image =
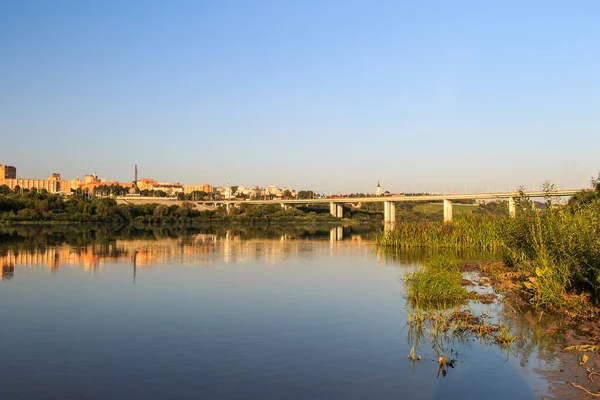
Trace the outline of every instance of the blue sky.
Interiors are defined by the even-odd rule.
[[[238,184],[248,186],[273,184],[327,193],[373,191],[378,180],[389,191],[476,191],[538,186],[546,179],[564,186],[587,184],[600,167],[600,1],[226,1],[0,1],[0,163],[15,165],[19,176],[44,178],[57,171],[67,178],[95,172],[108,179],[132,181],[133,164],[138,164],[141,176],[184,183]]]

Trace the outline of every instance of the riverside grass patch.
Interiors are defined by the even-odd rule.
[[[502,235],[502,219],[496,218],[486,218],[478,216],[465,215],[457,218],[452,224],[437,222],[398,222],[393,230],[378,234],[375,239],[378,245],[395,248],[446,248],[491,250],[502,247],[503,242]]]
[[[411,304],[426,308],[435,308],[451,306],[464,303],[471,297],[470,293],[462,286],[462,275],[459,267],[456,261],[448,257],[438,256],[427,263],[414,272],[407,275],[405,279],[407,287],[407,296]]]

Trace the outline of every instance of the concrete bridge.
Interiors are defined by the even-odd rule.
[[[180,206],[184,203],[193,204],[198,211],[214,210],[216,207],[206,204],[201,204],[204,202],[184,201],[178,200],[174,198],[149,197],[133,196],[120,196],[114,198],[118,204],[133,204],[137,205],[150,204],[157,204],[169,206],[175,205]]]
[[[194,202],[198,205],[213,206],[224,206],[228,208],[242,204],[278,204],[285,209],[293,205],[322,204],[329,204],[331,216],[343,218],[343,204],[349,203],[353,204],[362,203],[384,203],[384,223],[393,223],[396,219],[396,203],[401,202],[422,202],[443,201],[444,222],[452,222],[452,201],[461,200],[508,200],[509,216],[514,217],[516,212],[515,205],[515,197],[519,194],[516,192],[497,192],[495,193],[461,194],[441,194],[410,196],[389,196],[354,198],[333,198],[277,200],[238,200],[206,201]],[[531,191],[523,193],[530,198],[557,197],[569,197],[581,190],[557,190],[552,192],[538,191]]]

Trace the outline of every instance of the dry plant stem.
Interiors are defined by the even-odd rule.
[[[579,385],[576,384],[572,382],[570,384],[575,387],[580,389],[584,391],[590,395],[594,397],[600,397],[600,393],[595,393],[591,392],[588,390]]]

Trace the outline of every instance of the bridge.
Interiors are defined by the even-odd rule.
[[[463,200],[507,200],[510,217],[515,217],[515,198],[520,194],[516,192],[497,192],[495,193],[459,194],[440,194],[407,196],[401,195],[353,198],[332,198],[259,200],[235,200],[205,201],[193,202],[198,205],[211,206],[224,206],[228,208],[243,204],[278,204],[285,209],[292,205],[330,204],[330,212],[334,217],[343,218],[343,204],[350,203],[384,203],[384,223],[393,223],[396,219],[396,202],[422,202],[443,201],[444,222],[452,222],[452,201]],[[540,191],[527,191],[523,194],[530,198],[557,197],[570,197],[581,190],[570,190]]]

